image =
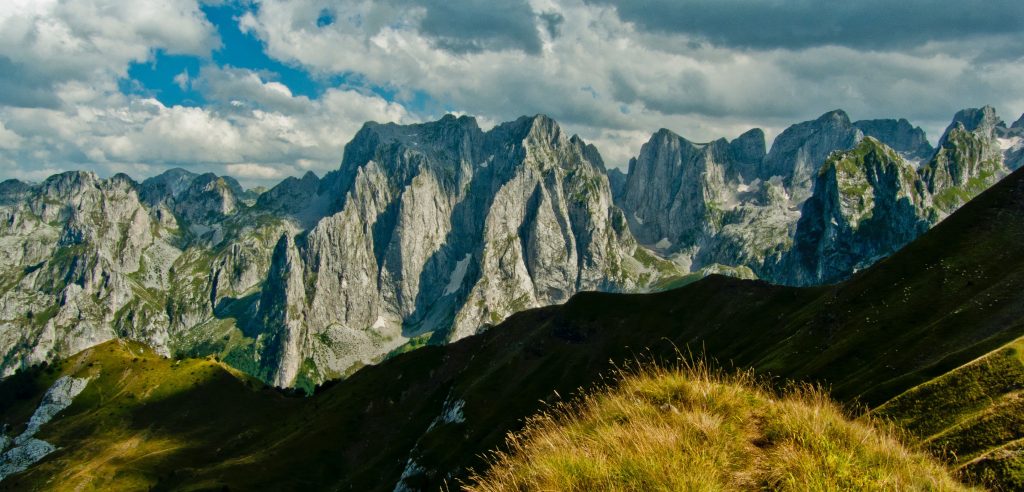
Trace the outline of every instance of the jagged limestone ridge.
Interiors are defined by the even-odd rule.
[[[37,185],[8,181],[0,189],[0,213],[5,217],[0,236],[5,263],[0,268],[0,349],[3,353],[2,370],[7,374],[22,366],[65,356],[114,337],[142,340],[163,353],[205,354],[223,347],[233,330],[234,318],[218,319],[217,311],[240,311],[236,301],[250,294],[265,278],[272,248],[281,228],[293,230],[286,222],[252,213],[234,198],[238,184],[232,179],[173,170],[138,184],[122,174],[103,180],[90,173],[73,172],[56,175]],[[200,218],[213,226],[197,235],[187,217]],[[184,211],[190,207],[203,213]]]
[[[789,263],[785,268],[789,282],[800,284],[834,283],[892,253],[927,230],[929,225],[925,193],[918,184],[918,177],[913,167],[895,151],[872,137],[867,137],[853,150],[832,154],[819,171],[812,196],[803,206],[802,216],[798,224]]]
[[[863,132],[852,124],[847,114],[841,110],[835,110],[824,114],[817,119],[790,126],[777,137],[765,159],[760,172],[761,179],[766,180],[774,176],[781,176],[794,203],[799,205],[811,195],[811,188],[818,170],[827,157],[834,151],[852,148],[863,138]]]
[[[348,145],[340,170],[328,178],[342,197],[339,211],[323,219],[298,242],[301,260],[287,262],[289,268],[301,268],[306,300],[299,307],[306,332],[304,347],[284,364],[291,368],[277,384],[292,384],[287,375],[296,374],[300,385],[344,374],[358,364],[371,363],[411,339],[428,335],[439,341],[452,341],[472,334],[522,309],[561,302],[579,290],[613,290],[639,288],[655,281],[658,267],[675,273],[669,262],[639,255],[621,212],[612,203],[608,179],[596,151],[577,137],[566,136],[554,121],[544,116],[524,117],[483,133],[472,118],[447,116],[436,122],[410,126],[367,124]],[[267,326],[270,341],[294,329],[277,320]],[[264,352],[282,353],[282,348],[267,344]],[[268,281],[263,295],[276,288]]]
[[[320,179],[311,174],[286,181],[256,198],[228,178],[176,170],[138,184],[121,175],[103,181],[87,173],[65,173],[37,186],[11,181],[0,184],[0,213],[4,213],[3,253],[13,267],[0,270],[4,371],[115,337],[143,339],[167,353],[222,356],[232,364],[277,384],[310,384],[341,375],[413,340],[443,342],[472,334],[523,308],[561,302],[579,290],[645,290],[686,272],[635,243],[625,215],[612,204],[609,180],[598,152],[545,117],[523,118],[483,133],[472,119],[448,117],[434,123],[407,126],[368,124],[347,148],[342,167]],[[665,131],[663,149],[653,145],[649,154],[671,165],[657,170],[650,159],[632,165],[673,179],[654,180],[667,204],[689,220],[653,218],[646,242],[659,251],[672,252],[685,269],[746,268],[774,281],[794,284],[794,274],[778,267],[793,245],[803,186],[795,177],[810,165],[810,155],[823,153],[859,132],[840,111],[785,131],[766,158],[763,133],[755,129],[734,140],[695,144]],[[984,108],[959,114],[936,157],[921,172],[928,221],[933,222],[998,178],[1015,134]],[[286,279],[302,278],[301,317],[275,318],[263,302],[274,249],[283,234],[290,240]],[[878,190],[871,188],[872,204],[847,202],[844,215],[858,224],[877,214]],[[762,176],[786,158],[779,168],[792,169],[793,176]],[[639,178],[627,179],[622,193],[638,195]],[[822,281],[816,275],[803,275],[801,282]],[[650,232],[673,231],[673,238]]]
[[[935,150],[928,141],[924,130],[919,127],[914,127],[908,120],[901,118],[897,119],[881,119],[856,121],[852,124],[862,131],[865,136],[873,137],[884,143],[896,151],[911,164],[917,164],[925,162],[931,158]]]
[[[0,270],[3,282],[0,292],[0,348],[3,352],[2,369],[5,375],[22,366],[69,355],[85,348],[122,335],[135,337],[167,352],[167,316],[147,302],[146,291],[166,279],[167,269],[176,256],[176,249],[167,242],[155,220],[141,204],[133,181],[121,174],[103,181],[92,173],[70,172],[53,176],[42,183],[23,187],[21,200],[5,203],[0,209],[5,218],[0,235],[6,260]]]
[[[997,137],[997,131],[1006,127],[990,105],[979,109],[968,109],[958,112],[953,121],[940,140],[936,154],[922,170],[922,177],[932,198],[932,202],[940,215],[944,217],[1008,173]]]
[[[619,202],[627,214],[631,229],[641,243],[655,246],[661,250],[669,252],[692,251],[709,237],[717,234],[722,224],[723,213],[735,205],[739,194],[756,178],[757,169],[764,157],[764,133],[758,129],[751,130],[731,142],[721,139],[705,144],[695,143],[662,128],[641,149],[640,155],[630,163],[629,173]]]
[[[777,283],[804,285],[842,279],[892,251],[920,233],[920,223],[933,224],[1006,174],[1019,152],[1024,157],[1024,130],[1006,127],[990,107],[958,112],[936,151],[932,151],[922,131],[905,120],[870,120],[851,123],[846,113],[838,110],[790,127],[777,137],[770,151],[757,166],[756,180],[749,180],[750,162],[756,161],[756,152],[747,154],[749,158],[717,161],[701,157],[723,141],[696,145],[665,130],[657,132],[631,163],[625,187],[618,201],[632,221],[630,225],[641,242],[655,246],[663,254],[670,254],[690,272],[715,264],[750,267],[760,277]],[[916,197],[910,200],[918,216],[917,225],[906,224],[906,235],[884,235],[873,248],[838,244],[847,239],[832,234],[835,212],[855,226],[873,214],[877,184],[863,177],[839,176],[847,184],[860,183],[839,207],[822,207],[823,203],[836,201],[824,195],[838,195],[836,185],[819,186],[819,176],[831,155],[855,148],[867,133],[876,140],[870,145],[883,144],[911,167],[901,169],[903,183],[913,183]],[[846,251],[847,258],[822,271],[817,270],[823,259],[812,257],[827,251]],[[685,226],[686,235],[674,236],[664,231],[676,233]],[[794,251],[795,244],[804,252]]]

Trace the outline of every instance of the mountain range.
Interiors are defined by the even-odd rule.
[[[195,489],[240,488],[403,490],[455,487],[487,462],[488,451],[505,449],[505,433],[520,428],[527,417],[604,381],[614,371],[637,361],[646,366],[693,358],[728,367],[751,368],[780,386],[800,382],[819,384],[855,415],[864,411],[900,426],[924,448],[945,461],[961,480],[998,490],[1019,490],[1024,484],[1021,452],[1024,314],[1024,171],[1017,170],[897,252],[833,286],[790,287],[714,274],[668,292],[639,294],[581,292],[562,304],[521,311],[482,333],[447,344],[410,351],[321,386],[309,398],[271,387],[215,358],[167,358],[143,343],[116,338],[51,364],[34,365],[0,381],[0,412],[4,429],[0,447],[0,486],[34,490],[58,483],[69,488]],[[750,445],[769,455],[776,444],[771,438]],[[843,433],[827,425],[822,431],[842,440]]]
[[[42,362],[52,362],[113,339],[141,341],[163,356],[214,356],[268,384],[311,390],[317,385],[421,346],[447,344],[491,329],[519,311],[563,303],[581,291],[647,292],[679,287],[714,272],[797,287],[837,283],[903,247],[1024,162],[1024,118],[1007,127],[989,107],[958,112],[935,148],[906,120],[851,121],[842,110],[785,129],[768,149],[763,131],[754,129],[731,141],[694,143],[667,130],[656,131],[624,173],[607,169],[597,149],[544,116],[524,117],[483,131],[473,118],[448,116],[431,123],[408,125],[367,123],[346,146],[339,169],[320,178],[310,172],[262,192],[244,189],[233,178],[176,169],[139,182],[121,174],[104,179],[88,172],[67,172],[36,183],[0,182],[0,368],[5,376]]]

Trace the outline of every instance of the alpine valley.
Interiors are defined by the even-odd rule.
[[[410,125],[366,123],[345,148],[339,169],[327,174],[288,178],[269,190],[246,190],[232,177],[173,169],[140,182],[121,174],[103,179],[90,172],[66,172],[37,183],[0,182],[0,416],[0,487],[145,488],[416,489],[462,483],[524,418],[580,388],[591,388],[612,367],[643,355],[669,361],[682,351],[768,375],[826,384],[831,397],[897,423],[967,482],[1008,490],[1024,486],[1020,407],[1024,221],[1024,137],[1024,117],[1007,126],[989,106],[959,111],[935,146],[906,119],[853,121],[840,109],[785,129],[768,148],[764,132],[755,128],[735,138],[697,144],[664,128],[653,134],[624,172],[607,167],[597,149],[541,114],[482,130],[474,118],[448,115],[435,122]]]

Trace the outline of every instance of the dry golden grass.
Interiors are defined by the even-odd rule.
[[[592,393],[576,404],[564,406],[530,419],[524,432],[508,437],[509,452],[493,454],[489,470],[472,476],[466,488],[477,491],[567,490],[833,490],[965,490],[942,465],[923,452],[906,446],[892,431],[870,420],[852,420],[819,389],[804,386],[779,394],[749,374],[722,375],[697,365],[676,369],[653,369],[625,372],[616,386]]]

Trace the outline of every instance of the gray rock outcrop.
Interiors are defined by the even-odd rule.
[[[934,149],[927,139],[924,130],[919,127],[914,127],[906,119],[887,119],[865,120],[854,122],[853,125],[862,131],[865,136],[873,137],[899,153],[911,164],[917,165],[930,159],[934,153]]]
[[[614,290],[635,288],[654,277],[633,257],[637,248],[621,212],[612,204],[610,187],[603,166],[581,139],[565,135],[555,122],[544,116],[520,119],[483,133],[472,118],[448,116],[437,122],[410,126],[366,124],[347,148],[340,170],[329,178],[340,201],[339,211],[320,220],[305,236],[299,253],[282,263],[287,271],[272,275],[263,288],[264,304],[301,278],[305,280],[303,302],[292,304],[296,316],[267,323],[266,351],[285,355],[283,365],[288,367],[274,382],[291,385],[293,376],[318,381],[343,374],[354,365],[373,362],[412,338],[428,335],[437,340],[453,341],[472,334],[520,310],[563,301],[582,289]],[[316,368],[316,374],[301,374],[297,367]],[[294,351],[285,341],[301,340]]]
[[[832,154],[819,171],[815,183],[813,196],[804,204],[794,239],[794,246],[788,258],[790,262],[780,274],[786,276],[788,283],[801,285],[834,283],[894,252],[928,230],[931,224],[928,218],[926,193],[918,186],[918,177],[914,168],[894,150],[871,137],[866,137],[855,149]]]
[[[810,196],[813,183],[817,171],[828,156],[834,151],[849,149],[855,146],[864,136],[863,132],[852,124],[847,114],[841,110],[835,110],[824,114],[817,119],[794,125],[788,128],[777,137],[763,163],[759,176],[763,181],[777,175],[782,177],[793,202],[800,204]]]
[[[696,145],[663,129],[655,134],[631,163],[625,189],[618,199],[638,240],[677,261],[684,268],[694,273],[710,265],[749,269],[762,279],[786,285],[809,285],[835,282],[895,251],[1018,166],[1024,158],[1024,127],[1006,127],[991,107],[959,111],[935,150],[930,146],[922,130],[901,119],[851,122],[843,111],[831,111],[814,120],[793,125],[779,135],[766,156],[753,131],[727,145],[725,140]]]

